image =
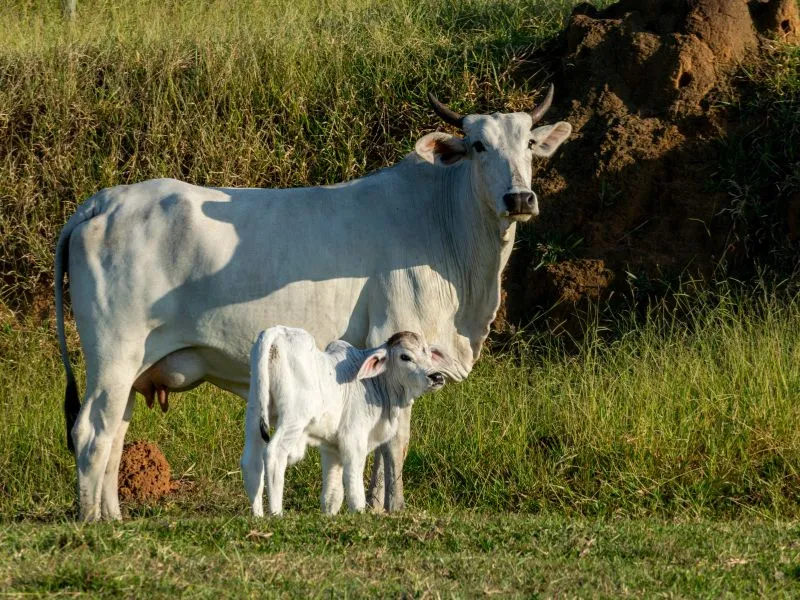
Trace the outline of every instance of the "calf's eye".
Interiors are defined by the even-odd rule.
[[[476,152],[482,152],[486,150],[485,146],[483,145],[481,141],[475,141],[473,144],[473,148],[474,148]]]
[[[535,144],[535,140],[534,139],[530,139],[528,143],[528,149],[532,149],[533,148]]]
[[[411,361],[411,357],[406,354],[401,354],[400,359],[407,362]]]

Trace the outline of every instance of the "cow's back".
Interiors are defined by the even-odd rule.
[[[400,328],[423,329],[416,306],[406,315],[397,303],[413,303],[413,297],[388,297],[387,290],[401,274],[424,271],[434,277],[431,243],[414,237],[421,224],[407,221],[409,213],[422,224],[426,218],[407,204],[389,171],[340,186],[280,190],[204,188],[173,180],[155,180],[103,190],[94,198],[99,213],[72,234],[70,265],[76,319],[92,328],[111,328],[117,335],[142,336],[146,351],[143,362],[145,367],[181,347],[211,348],[228,366],[237,365],[238,378],[246,380],[249,349],[258,332],[269,325],[281,324],[307,329],[321,346],[339,337],[361,346],[370,341],[382,319],[388,329],[401,320]],[[436,315],[428,319],[437,324],[452,315]],[[424,288],[414,283],[417,293]]]

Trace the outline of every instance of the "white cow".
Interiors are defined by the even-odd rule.
[[[317,349],[315,339],[306,330],[276,326],[262,332],[253,347],[250,360],[251,376],[245,428],[246,436],[241,465],[244,482],[254,515],[263,516],[262,495],[266,473],[270,514],[281,514],[286,467],[303,459],[307,445],[320,446],[323,475],[321,504],[323,512],[334,515],[339,511],[345,490],[350,510],[361,512],[366,504],[363,475],[367,454],[396,435],[400,411],[411,407],[414,399],[445,384],[439,369],[447,366],[447,356],[440,348],[427,345],[424,337],[411,332],[399,332],[377,348],[359,350],[341,340],[331,342],[324,352]],[[269,423],[276,424],[273,436],[269,436]]]
[[[66,224],[57,243],[55,268],[57,327],[67,379],[65,413],[76,457],[81,519],[120,519],[117,492],[118,465],[137,390],[149,394],[188,389],[206,380],[246,399],[249,380],[249,350],[259,330],[280,323],[308,330],[322,345],[339,338],[360,346],[375,347],[397,330],[418,331],[445,348],[454,360],[446,376],[455,381],[466,377],[478,356],[500,301],[500,275],[513,247],[517,221],[526,221],[540,212],[530,185],[533,156],[550,156],[572,131],[566,122],[534,128],[552,99],[552,86],[545,102],[531,113],[460,116],[431,97],[437,115],[463,130],[463,137],[434,131],[418,139],[414,151],[396,165],[357,180],[330,186],[295,189],[250,189],[204,188],[166,178],[104,189],[84,202]],[[396,437],[376,454],[373,503],[393,510],[403,507],[400,473],[409,437],[409,411],[403,412]],[[86,362],[86,392],[81,406],[67,352],[63,321],[63,279],[68,270],[74,316]]]

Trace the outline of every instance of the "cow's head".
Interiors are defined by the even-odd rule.
[[[553,97],[552,84],[544,101],[529,113],[505,113],[460,115],[438,101],[433,94],[428,94],[434,110],[444,121],[459,128],[464,133],[464,137],[438,132],[427,134],[418,141],[415,148],[418,155],[432,164],[447,168],[471,160],[473,190],[478,197],[495,211],[500,218],[510,221],[526,221],[539,214],[537,197],[531,186],[533,156],[550,157],[572,132],[571,125],[562,121],[551,125],[534,127],[549,108]]]

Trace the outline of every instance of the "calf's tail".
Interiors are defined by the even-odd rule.
[[[258,418],[259,433],[266,444],[270,442],[269,427],[269,408],[270,388],[269,373],[270,367],[269,363],[273,354],[272,348],[275,336],[268,330],[259,334],[251,352],[250,396],[248,409],[250,413],[250,418]],[[255,401],[258,397],[260,402]]]

